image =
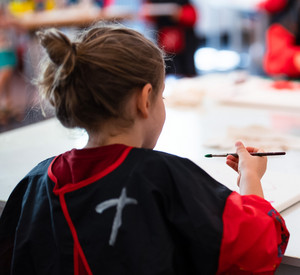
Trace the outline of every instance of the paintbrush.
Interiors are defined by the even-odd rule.
[[[287,153],[285,152],[251,152],[253,153],[249,153],[253,156],[273,156],[284,155]],[[204,156],[208,158],[217,157],[226,157],[230,155],[235,156],[233,157],[238,157],[237,153],[226,153],[224,154],[207,154]]]

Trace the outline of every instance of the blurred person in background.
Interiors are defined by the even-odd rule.
[[[157,42],[171,58],[166,63],[166,74],[173,74],[179,76],[186,76],[190,77],[196,75],[194,60],[194,54],[197,47],[197,39],[194,31],[194,27],[197,20],[198,15],[196,10],[189,0],[147,0],[142,9],[142,13],[146,19],[153,23],[157,31]]]
[[[15,69],[17,65],[17,56],[16,51],[14,46],[13,31],[8,21],[6,21],[6,9],[3,3],[0,6],[0,124],[6,124],[9,118],[14,115],[15,111],[13,110],[11,97],[10,94],[11,88],[10,90],[11,79],[13,75]]]
[[[300,4],[300,0],[265,0],[259,3],[258,8],[268,13],[270,17],[270,25],[266,32],[266,48],[263,66],[266,73],[271,76],[279,78],[294,79],[300,77]]]

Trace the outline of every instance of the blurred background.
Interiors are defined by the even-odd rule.
[[[140,0],[1,0],[0,9],[0,132],[6,131],[42,120],[52,116],[50,109],[41,109],[39,98],[32,82],[37,73],[37,67],[41,50],[38,45],[35,34],[38,29],[50,27],[57,27],[69,34],[80,28],[84,28],[91,24],[100,20],[117,21],[140,31],[160,45],[171,58],[167,62],[167,78],[189,78],[218,73],[241,72],[245,74],[280,80],[277,85],[287,87],[289,79],[297,80],[300,75],[297,64],[298,50],[299,1],[295,0]]]

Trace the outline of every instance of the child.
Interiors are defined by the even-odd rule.
[[[272,274],[280,263],[288,241],[289,235],[282,218],[263,197],[260,180],[266,170],[266,157],[252,157],[248,152],[257,152],[257,148],[245,148],[239,141],[236,146],[239,158],[228,157],[227,164],[239,173],[238,183],[241,190],[241,195],[226,188],[189,160],[153,150],[165,121],[165,109],[162,95],[164,87],[164,55],[157,46],[136,31],[115,25],[94,27],[84,32],[73,43],[62,33],[56,30],[48,30],[38,34],[47,54],[45,68],[38,82],[41,91],[55,108],[57,117],[64,126],[85,128],[89,135],[89,140],[85,148],[80,150],[74,149],[40,163],[19,183],[8,200],[0,221],[0,269],[15,274],[218,274],[240,274],[255,272],[264,272]]]

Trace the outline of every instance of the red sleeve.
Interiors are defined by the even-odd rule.
[[[258,4],[258,9],[263,10],[264,10],[270,13],[274,13],[279,11],[283,9],[287,3],[287,0],[264,0]]]
[[[286,248],[289,237],[289,233],[286,227],[283,219],[277,211],[273,208],[269,202],[255,195],[242,196],[234,191],[227,199],[223,215],[223,234],[220,252],[218,274],[228,273],[229,274],[250,274],[262,272],[268,272],[273,273],[280,263]]]
[[[279,24],[276,23],[270,26],[266,34],[266,52],[264,58],[264,62],[263,66],[267,74],[272,75],[285,75],[291,77],[298,77],[300,74],[294,63],[294,57],[296,53],[300,53],[300,46],[295,45],[295,36]]]
[[[192,5],[188,4],[187,5],[183,5],[180,12],[179,19],[180,24],[181,24],[188,27],[192,27],[195,25],[197,18],[197,13],[195,9]]]

